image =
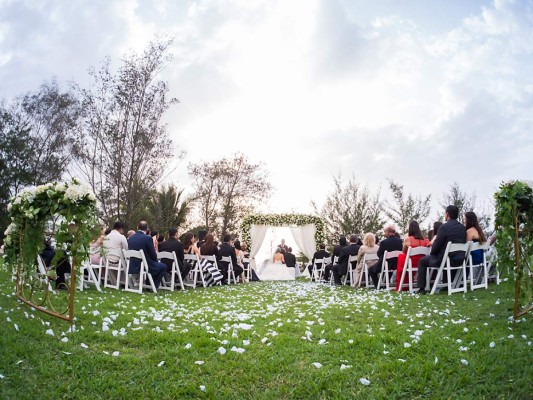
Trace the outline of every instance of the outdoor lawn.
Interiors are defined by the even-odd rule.
[[[9,274],[2,270],[0,274],[0,399],[113,398],[320,399],[398,399],[533,399],[533,326],[531,313],[514,324],[509,320],[513,304],[513,285],[509,282],[465,294],[425,296],[337,288],[299,280],[295,282],[261,282],[203,289],[140,295],[111,290],[99,293],[93,288],[76,293],[76,323],[74,332],[69,332],[69,324],[33,310],[15,299]]]

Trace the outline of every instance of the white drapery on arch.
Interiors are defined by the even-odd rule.
[[[315,224],[308,224],[289,228],[297,245],[302,253],[309,259],[311,260],[316,250],[316,242],[315,238],[316,228]],[[252,267],[256,268],[255,258],[262,245],[267,232],[270,227],[280,227],[280,225],[258,225],[252,224],[250,228],[251,247],[250,254]],[[295,276],[297,277],[301,275],[299,268],[295,268]]]

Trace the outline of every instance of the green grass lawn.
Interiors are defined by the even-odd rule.
[[[272,399],[395,399],[533,399],[533,326],[531,314],[512,325],[513,287],[509,282],[465,294],[422,296],[328,287],[303,281],[281,283],[262,282],[179,292],[139,295],[111,290],[99,293],[93,288],[76,294],[75,332],[68,332],[68,323],[50,317],[16,301],[8,273],[1,271],[0,280],[0,399],[106,398],[157,399],[201,398]]]

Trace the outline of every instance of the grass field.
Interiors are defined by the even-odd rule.
[[[69,332],[69,325],[32,309],[16,301],[8,274],[2,270],[0,277],[0,399],[115,398],[179,399],[183,398],[244,399],[428,399],[533,399],[533,325],[531,314],[513,325],[511,321],[513,288],[509,282],[465,294],[424,296],[330,287],[303,281],[281,283],[261,282],[179,292],[140,295],[109,290],[99,293],[93,288],[76,294],[76,331]]]

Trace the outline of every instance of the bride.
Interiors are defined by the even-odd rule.
[[[268,259],[261,265],[257,273],[260,280],[294,280],[294,268],[289,268],[283,263],[285,262],[284,257],[280,249],[278,247],[271,263]]]

